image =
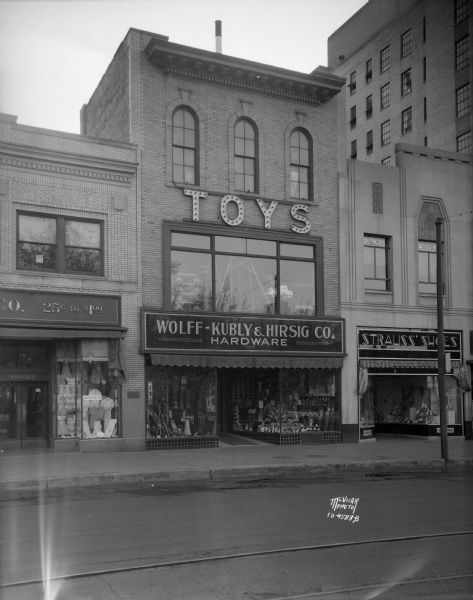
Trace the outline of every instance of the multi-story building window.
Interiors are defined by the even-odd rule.
[[[198,126],[197,117],[193,111],[186,107],[180,107],[174,111],[172,119],[173,151],[172,166],[173,164],[173,182],[183,184],[199,185],[198,146]]]
[[[257,135],[255,125],[247,119],[240,119],[235,123],[234,134],[234,164],[235,190],[250,193],[257,192]]]
[[[471,109],[471,101],[470,82],[462,86],[456,90],[456,114],[457,118],[469,113]]]
[[[423,99],[423,113],[424,123],[428,122],[427,121],[427,99],[425,96]]]
[[[385,157],[381,160],[381,164],[386,166],[390,166],[392,163],[392,158],[390,155]]]
[[[381,124],[381,145],[383,146],[388,144],[391,140],[391,124],[389,119]]]
[[[355,105],[350,108],[350,125],[352,129],[356,126],[356,105]]]
[[[470,0],[455,0],[455,23],[459,23],[461,21],[465,18],[469,16],[469,8]]]
[[[364,278],[366,290],[387,291],[391,291],[390,262],[390,238],[383,236],[377,236],[364,234]]]
[[[425,83],[427,76],[427,61],[426,57],[423,57],[423,80]]]
[[[401,116],[401,132],[403,136],[405,134],[412,130],[412,107],[409,107],[402,111]]]
[[[102,276],[104,271],[103,248],[103,225],[102,221],[71,218],[63,216],[23,213],[17,213],[17,269],[25,270],[98,276]]]
[[[390,105],[390,82],[385,83],[380,89],[380,109],[383,110],[389,107]]]
[[[401,49],[401,58],[403,58],[411,54],[412,50],[412,33],[411,29],[406,30],[401,36],[401,41],[400,45]]]
[[[354,71],[350,74],[350,78],[349,85],[350,95],[353,95],[356,91],[356,71]]]
[[[426,17],[423,17],[422,26],[422,38],[424,45],[426,42]]]
[[[305,130],[298,128],[293,131],[290,137],[290,194],[291,198],[307,200],[312,197],[312,140],[309,134]]]
[[[407,69],[401,73],[401,95],[404,96],[412,92],[411,67]]]
[[[455,66],[457,71],[462,69],[468,66],[470,61],[469,52],[469,35],[467,35],[462,38],[456,42],[455,47]]]
[[[352,140],[351,143],[350,158],[352,159],[356,159],[357,157],[357,140]]]
[[[373,132],[374,131],[370,130],[366,133],[366,149],[367,155],[370,155],[373,151]]]
[[[468,131],[456,137],[457,147],[457,152],[470,153],[472,152],[472,148],[471,131]]]
[[[435,293],[436,291],[437,276],[436,272],[437,260],[437,255],[436,242],[425,240],[418,240],[418,257],[419,279],[419,291],[422,293]]]
[[[372,80],[372,60],[370,57],[366,62],[365,78],[366,84],[369,84]]]
[[[380,51],[380,72],[383,73],[389,69],[390,67],[390,47],[389,45],[385,47]]]
[[[366,102],[365,109],[366,119],[368,119],[372,117],[373,111],[372,99],[372,95],[370,95],[366,97]]]
[[[317,304],[317,289],[320,278],[320,266],[317,261],[319,252],[319,242],[315,241],[297,244],[279,239],[222,235],[172,226],[164,235],[169,248],[170,278],[166,285],[166,303],[171,310],[229,313],[280,314],[293,315],[316,315],[319,308]]]

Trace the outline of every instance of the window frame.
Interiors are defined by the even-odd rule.
[[[406,108],[401,112],[401,135],[405,135],[412,131],[412,107],[410,106]]]
[[[459,71],[469,66],[470,62],[469,51],[469,33],[455,42],[455,70]]]
[[[418,239],[417,244],[418,278],[419,293],[423,295],[431,295],[436,293],[437,281],[437,255],[436,242],[431,240],[422,239]],[[428,278],[425,280],[421,279],[421,254],[427,256],[427,264]],[[431,250],[425,249],[426,250],[421,249],[421,244],[430,244],[435,249]],[[435,261],[433,267],[431,264],[432,257],[435,257]],[[429,291],[428,286],[432,287],[432,285],[435,289]]]
[[[390,119],[388,119],[380,124],[380,132],[381,146],[385,146],[389,144],[391,141],[391,123]]]
[[[64,215],[18,210],[16,213],[16,262],[15,266],[18,271],[34,273],[46,273],[64,275],[72,275],[82,277],[104,277],[105,265],[104,220],[94,219]],[[24,240],[20,240],[20,216],[25,216],[51,219],[56,222],[56,268],[52,269],[46,268],[37,268],[33,269],[19,265],[20,243],[35,243]],[[77,222],[98,224],[100,229],[100,248],[95,250],[99,250],[101,259],[99,272],[88,271],[70,270],[66,268],[66,249],[67,247],[65,238],[66,222]],[[81,248],[92,248],[87,246],[81,246]]]
[[[454,23],[457,24],[467,17],[469,16],[469,0],[455,0],[454,15]]]
[[[400,55],[402,59],[408,56],[412,53],[412,29],[410,28],[401,34],[400,39]]]
[[[456,89],[455,96],[456,118],[460,118],[470,113],[471,111],[471,88],[470,81]]]
[[[259,169],[258,150],[259,146],[258,139],[258,130],[256,124],[250,119],[246,117],[240,117],[235,122],[233,130],[233,148],[234,170],[234,190],[243,193],[252,193],[257,194],[259,191]],[[237,154],[236,143],[237,137],[236,132],[237,126],[242,123],[249,126],[253,133],[253,140],[254,151],[253,156],[244,154]],[[240,188],[236,182],[237,168],[236,163],[238,158],[242,159],[244,167],[243,173],[237,172],[244,177],[243,178],[245,182],[247,176],[246,167],[247,161],[252,161],[253,169],[253,189],[249,190]],[[244,150],[246,148],[247,137],[238,137],[238,139],[243,139]]]
[[[380,50],[380,72],[381,74],[385,72],[389,69],[391,65],[390,56],[390,45],[386,46]]]
[[[351,141],[350,146],[350,158],[354,160],[358,159],[357,158],[357,140],[355,139]]]
[[[390,84],[390,80],[380,87],[380,109],[381,111],[386,109],[390,107],[391,103]]]
[[[356,91],[356,70],[355,70],[350,73],[349,87],[348,85],[350,91],[350,95],[354,95],[354,94]]]
[[[373,76],[372,58],[370,58],[366,60],[365,67],[365,83],[367,84],[371,83]]]
[[[377,292],[381,293],[392,292],[393,287],[392,280],[392,239],[390,236],[365,233],[363,237],[363,261],[364,283],[364,290],[368,292]],[[373,252],[374,260],[373,259],[374,270],[373,277],[366,277],[366,269],[367,265],[365,260],[366,248],[373,248]],[[377,277],[377,261],[376,263],[377,250],[383,251],[384,259],[384,277]],[[370,287],[367,284],[368,281],[384,281],[384,288],[374,287]],[[368,240],[379,240],[383,245],[374,243],[370,244],[365,243]]]
[[[181,185],[200,185],[200,162],[199,149],[200,145],[199,136],[199,120],[197,115],[193,109],[186,105],[179,105],[173,110],[171,120],[172,150],[171,160],[172,170],[172,180],[174,184]],[[193,146],[186,145],[184,140],[182,144],[178,144],[175,140],[177,129],[183,129],[183,141],[185,137],[184,133],[186,129],[185,124],[185,115],[187,114],[191,116],[193,124],[194,140]],[[193,181],[186,181],[185,172],[186,163],[184,158],[187,151],[191,151],[193,155]],[[183,112],[184,127],[178,126],[175,121],[176,117],[179,112]],[[183,163],[178,163],[175,159],[175,149],[182,151],[183,159]],[[183,175],[182,180],[176,177],[177,167],[182,168]]]
[[[411,76],[412,70],[410,66],[409,68],[401,72],[401,98],[412,93],[412,74]]]
[[[312,201],[313,197],[313,140],[308,130],[302,127],[296,127],[290,132],[288,141],[289,145],[289,194],[291,199],[301,201],[301,200]],[[308,164],[297,163],[292,161],[292,148],[299,148],[299,156],[300,154],[300,145],[294,147],[292,143],[293,135],[298,132],[305,137],[308,147]],[[300,188],[300,184],[301,180],[299,178],[298,195],[293,195],[292,190],[292,180],[291,176],[293,168],[297,168],[299,174],[303,168],[307,175],[307,196],[301,195]]]
[[[349,121],[351,129],[355,128],[357,123],[356,105],[354,105],[350,107],[350,121]]]
[[[215,276],[215,255],[232,254],[232,252],[215,251],[215,238],[220,236],[276,242],[276,254],[272,256],[254,253],[248,255],[274,258],[277,262],[277,274],[279,279],[281,261],[294,260],[312,263],[314,270],[314,300],[315,304],[313,317],[323,316],[324,312],[323,245],[321,236],[297,236],[289,233],[261,230],[239,227],[237,231],[233,229],[209,223],[179,223],[168,221],[163,221],[163,249],[164,275],[163,289],[165,310],[177,310],[172,307],[171,300],[171,251],[175,248],[183,251],[208,253],[211,257],[212,299],[210,311],[202,311],[210,314],[215,313],[215,297],[216,293]],[[171,241],[173,233],[180,233],[207,236],[211,236],[210,249],[191,247],[173,247]],[[292,258],[287,255],[281,255],[280,249],[282,244],[292,244],[310,246],[313,250],[313,258]],[[300,318],[301,316],[297,314],[290,315],[280,312],[280,304],[276,303],[274,315],[283,316],[291,316],[291,318]],[[244,313],[232,312],[232,314],[261,315],[268,313]]]
[[[373,152],[373,130],[368,130],[366,133],[366,149],[367,155],[371,155]]]
[[[456,137],[456,151],[460,153],[472,153],[472,145],[471,130],[469,130],[464,132]]]
[[[365,103],[365,113],[366,119],[370,119],[373,115],[373,97],[371,93],[370,95],[366,96]]]

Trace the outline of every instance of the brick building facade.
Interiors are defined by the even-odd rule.
[[[143,447],[144,411],[137,403],[142,395],[143,365],[137,353],[139,342],[139,311],[141,304],[141,272],[138,228],[142,217],[137,199],[137,148],[131,144],[108,142],[81,136],[18,125],[15,117],[0,114],[0,355],[0,444],[2,448],[48,446],[65,450],[119,449]]]
[[[141,350],[146,373],[144,388],[147,398],[147,447],[184,447],[218,444],[218,436],[230,432],[243,432],[266,437],[286,435],[288,439],[341,440],[344,420],[339,390],[343,355],[343,323],[339,318],[338,193],[336,143],[336,107],[333,99],[344,80],[321,68],[308,75],[171,43],[166,37],[131,29],[81,116],[83,134],[135,143],[139,147],[141,168],[143,305]]]

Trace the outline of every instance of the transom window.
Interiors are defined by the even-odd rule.
[[[391,289],[389,250],[390,252],[390,242],[389,238],[380,236],[364,235],[364,267],[365,289],[369,290],[388,291]]]
[[[234,136],[234,153],[235,167],[234,171],[235,179],[235,190],[244,192],[253,193],[257,191],[257,149],[256,128],[248,119],[239,119],[235,125]]]
[[[387,46],[381,50],[380,53],[380,72],[382,73],[386,71],[390,68],[390,46]]]
[[[411,29],[409,29],[401,35],[401,58],[403,58],[412,53],[412,34]]]
[[[316,261],[316,243],[303,244],[267,239],[209,234],[199,234],[171,231],[169,294],[167,300],[171,310],[235,313],[303,315],[313,315],[317,314],[316,295],[317,270]]]
[[[291,198],[308,200],[311,196],[312,192],[311,187],[312,172],[311,167],[312,158],[311,147],[311,139],[305,131],[301,129],[297,129],[292,132],[290,139],[290,194]]]
[[[38,215],[19,213],[17,229],[17,268],[22,270],[43,271],[98,276],[103,275],[103,225],[101,221],[78,220],[60,216]]]
[[[173,150],[173,180],[175,183],[199,185],[198,168],[198,137],[197,118],[191,110],[185,107],[174,110],[172,122]]]

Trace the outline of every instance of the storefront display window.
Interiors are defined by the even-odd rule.
[[[408,375],[401,377],[374,377],[372,382],[376,405],[376,422],[382,424],[386,423],[420,425],[440,425],[440,414],[437,376],[425,375]],[[447,408],[447,425],[461,424],[461,391],[454,377],[446,376],[445,381]]]
[[[217,432],[216,416],[217,412],[217,396],[216,373],[215,369],[178,367],[157,367],[152,368],[148,373],[148,412],[147,431],[148,439],[171,438],[180,438],[194,436],[215,436]]]
[[[341,427],[340,414],[340,400],[337,393],[336,371],[317,369],[269,369],[247,370],[233,370],[228,375],[229,395],[231,399],[230,416],[231,431],[238,433],[251,432],[274,433],[297,433],[321,431],[339,431]]]
[[[119,408],[120,384],[109,361],[109,341],[105,340],[58,343],[56,351],[56,377],[57,391],[56,414],[56,438],[80,438],[84,439],[117,437]]]

